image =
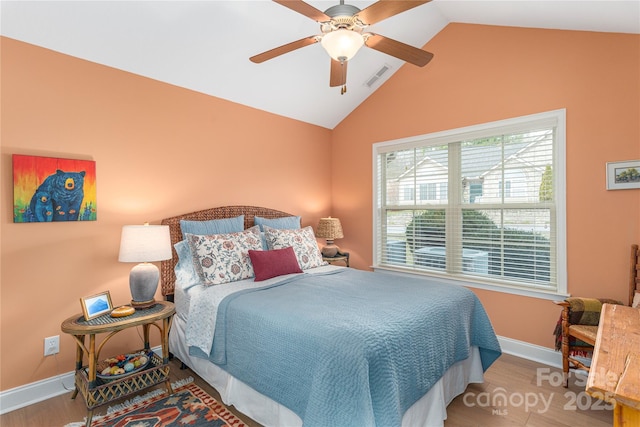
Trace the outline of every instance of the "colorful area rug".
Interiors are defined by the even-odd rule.
[[[174,394],[169,396],[165,393],[132,404],[122,409],[112,412],[105,416],[93,418],[91,427],[173,427],[196,426],[219,427],[246,427],[246,425],[213,397],[193,383],[174,389]]]

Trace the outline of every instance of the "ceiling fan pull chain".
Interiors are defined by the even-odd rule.
[[[347,61],[345,58],[341,58],[340,60],[342,76],[343,85],[341,89],[341,95],[343,95],[347,92],[346,79],[346,65]]]

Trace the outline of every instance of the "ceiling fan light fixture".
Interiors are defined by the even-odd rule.
[[[321,40],[321,44],[323,47],[332,58],[338,61],[348,61],[353,57],[364,44],[364,39],[361,33],[351,30],[343,28],[324,34]]]

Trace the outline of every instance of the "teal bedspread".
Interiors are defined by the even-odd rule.
[[[197,348],[190,348],[191,354],[204,356],[256,390],[287,407],[300,416],[305,427],[346,426],[400,426],[404,412],[433,386],[450,366],[469,357],[469,346],[479,346],[482,365],[485,370],[500,356],[501,350],[487,314],[475,294],[463,287],[439,284],[419,278],[404,278],[352,269],[341,269],[336,272],[312,275],[302,274],[276,284],[257,289],[244,290],[226,297],[219,306],[211,354],[205,355]]]

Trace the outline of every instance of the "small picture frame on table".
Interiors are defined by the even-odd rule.
[[[106,291],[101,293],[86,297],[81,297],[80,300],[84,317],[86,321],[107,313],[110,313],[113,307],[109,291]]]
[[[606,186],[607,190],[636,189],[640,189],[640,160],[634,160],[630,161],[610,162],[606,163]]]

